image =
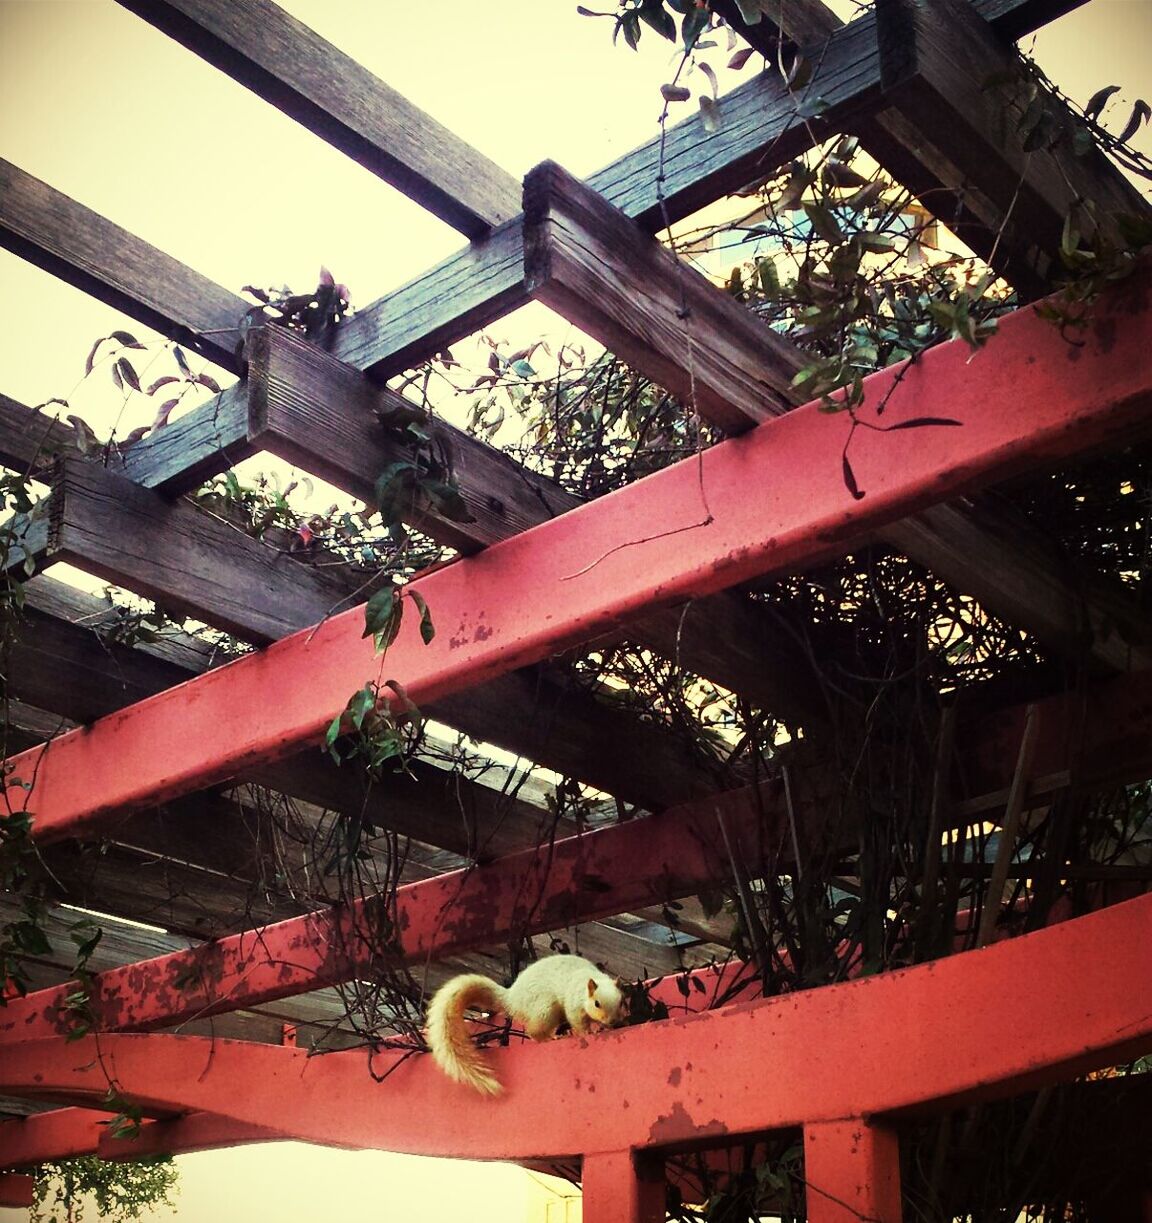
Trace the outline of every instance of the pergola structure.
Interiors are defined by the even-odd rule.
[[[946,195],[950,222],[1028,300],[1044,292],[1069,207],[1090,199],[1102,221],[1146,206],[1102,155],[1030,147],[992,122],[997,100],[979,84],[1012,63],[1011,41],[1076,5],[1067,0],[888,0],[842,29],[817,0],[782,5],[779,26],[743,26],[733,5],[714,5],[752,42],[803,44],[814,70],[800,87],[767,72],[727,97],[717,131],[695,117],[581,183],[548,162],[520,185],[267,0],[120,0],[133,10],[395,185],[469,238],[466,249],[343,323],[326,352],[279,328],[261,329],[238,358],[236,327],[248,304],[10,164],[1,166],[0,241],[17,253],[243,376],[222,395],[101,463],[78,452],[73,430],[0,396],[0,458],[18,469],[54,450],[49,513],[28,531],[26,556],[71,562],[263,647],[224,666],[98,642],[82,626],[85,598],[41,576],[27,583],[26,628],[7,677],[27,748],[6,762],[10,806],[27,812],[61,897],[131,918],[160,911],[138,861],[163,861],[168,935],[108,933],[90,990],[91,1031],[76,1040],[65,963],[39,957],[39,988],[0,1010],[0,1094],[38,1107],[0,1124],[0,1166],[11,1170],[81,1152],[115,1158],[281,1139],[563,1167],[581,1161],[587,1223],[664,1219],[666,1166],[686,1152],[722,1153],[783,1129],[802,1128],[808,1218],[815,1223],[901,1219],[901,1134],[919,1120],[1038,1090],[1108,1088],[1074,1079],[1152,1053],[1152,905],[1145,868],[1085,867],[1097,908],[1007,939],[994,929],[1021,820],[1042,804],[1152,777],[1149,625],[1136,600],[1072,569],[1036,524],[990,522],[976,494],[992,485],[1145,444],[1152,429],[1152,316],[1147,269],[1105,291],[1075,345],[1027,306],[1001,321],[995,339],[976,353],[958,340],[868,378],[861,420],[883,405],[885,431],[855,431],[850,488],[841,462],[853,420],[801,402],[792,380],[806,358],[732,298],[680,264],[652,233],[845,131],[929,206]],[[732,881],[744,894],[769,862],[789,874],[826,816],[817,763],[723,793],[654,726],[564,687],[553,659],[620,631],[821,736],[805,661],[775,636],[748,588],[768,575],[800,572],[876,540],[912,558],[1090,674],[1088,682],[984,701],[979,717],[960,721],[920,835],[941,845],[948,829],[987,819],[1002,832],[978,950],[777,997],[762,997],[738,962],[658,983],[652,992],[683,1009],[665,1022],[490,1053],[508,1090],[498,1102],[471,1096],[410,1051],[338,1047],[316,1057],[283,1033],[321,1027],[340,1011],[331,988],[372,974],[381,928],[403,963],[484,966],[509,940],[581,926],[583,951],[622,970],[674,971],[679,961],[608,923]],[[349,584],[262,548],[184,496],[243,457],[270,451],[362,498],[403,447],[376,416],[397,398],[384,382],[531,298],[547,303],[730,435],[711,449],[589,504],[449,425],[468,524],[422,510],[415,525],[463,555],[414,581],[439,629],[427,645],[409,614],[384,664],[421,710],[653,812],[539,845],[540,811],[417,763],[371,794],[372,818],[427,848],[396,892],[336,905],[271,890],[237,923],[234,881],[258,879],[263,854],[236,787],[249,783],[334,810],[362,810],[360,783],[316,749],[351,693],[384,676],[359,605],[330,616]],[[1094,1220],[1152,1219],[1152,1169],[1147,1161],[1099,1194]],[[147,1118],[133,1141],[106,1133],[110,1086]],[[94,883],[77,844],[109,839]],[[44,743],[42,710],[76,725]],[[695,923],[707,948],[724,939],[701,913]],[[11,1171],[0,1188],[14,1202],[28,1186]],[[901,427],[929,415],[960,427]],[[1111,1111],[1114,1136],[1139,1113]],[[867,834],[849,829],[845,855]]]

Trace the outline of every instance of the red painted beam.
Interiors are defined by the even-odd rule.
[[[857,1117],[849,1120],[815,1123],[804,1127],[805,1166],[804,1173],[808,1223],[902,1223],[899,1144],[895,1129]]]
[[[108,1160],[137,1160],[147,1156],[180,1154],[281,1139],[284,1135],[270,1128],[249,1125],[229,1118],[200,1113],[170,1119],[141,1122],[139,1134],[133,1138],[112,1138],[109,1134],[110,1113],[92,1108],[68,1107],[0,1123],[0,1148],[5,1163],[11,1166],[26,1166],[73,1157],[97,1155]]]
[[[639,1027],[488,1052],[507,1093],[493,1101],[447,1080],[426,1057],[374,1056],[375,1081],[362,1050],[310,1059],[303,1050],[193,1037],[107,1034],[68,1044],[61,1037],[0,1045],[0,1093],[90,1103],[103,1097],[111,1073],[123,1093],[146,1110],[208,1111],[304,1140],[465,1158],[558,1159],[577,1153],[724,1145],[736,1136],[794,1125],[841,1121],[847,1116],[948,1109],[1027,1090],[1152,1052],[1152,901],[1152,894],[1012,941],[914,968]]]
[[[242,769],[275,760],[319,739],[333,716],[366,681],[396,676],[419,705],[538,659],[628,620],[646,608],[695,598],[761,575],[819,561],[887,522],[990,481],[1057,462],[1092,447],[1123,445],[1151,429],[1152,313],[1133,304],[1150,280],[1146,272],[1111,291],[1079,348],[1065,342],[1056,329],[1026,309],[1000,322],[1000,334],[975,355],[958,342],[931,350],[910,368],[896,367],[871,376],[860,419],[892,427],[927,415],[961,420],[964,426],[912,428],[883,433],[858,429],[850,456],[863,499],[852,499],[841,474],[850,421],[808,405],[691,459],[417,581],[439,630],[431,646],[422,645],[413,613],[382,663],[361,638],[363,616],[356,609],[13,759],[14,776],[35,784],[30,807],[41,839],[96,832],[104,818],[221,781]]]
[[[14,1173],[0,1173],[0,1207],[20,1209],[29,1208],[34,1204],[34,1178],[30,1175]]]
[[[556,846],[547,888],[541,875],[542,861],[524,854],[400,890],[403,946],[417,959],[498,943],[519,929],[541,930],[682,896],[725,874],[725,861],[704,849],[712,843],[716,806],[721,807],[751,859],[780,844],[782,815],[776,790],[765,788],[758,803],[751,789],[668,810],[659,817],[597,832]],[[349,913],[312,915],[98,975],[93,999],[100,1027],[130,1030],[161,1026],[197,1015],[244,1008],[350,978],[357,970],[356,958],[323,951],[327,947],[356,947],[355,931],[371,918],[360,905]],[[1084,726],[1088,747],[1083,760],[1071,762],[1071,781],[1131,780],[1147,775],[1152,695],[1145,677],[1117,677],[1076,696],[1054,697],[1040,703],[1037,775],[1066,768],[1070,729]],[[982,718],[977,733],[963,737],[961,793],[982,792],[1010,784],[1012,759],[1020,738],[1019,710]],[[67,1030],[61,1004],[68,987],[63,985],[10,1001],[0,1012],[0,1035],[46,1036]],[[670,981],[665,999],[675,1012],[684,1001]],[[640,860],[651,868],[634,878],[630,864]],[[691,994],[692,1003],[717,994],[710,980],[708,995]],[[453,914],[451,922],[440,922],[446,906]],[[531,920],[524,907],[538,905]]]
[[[642,1155],[638,1160],[630,1150],[585,1154],[582,1163],[582,1223],[663,1223],[666,1218],[665,1181],[660,1161]]]
[[[752,787],[555,843],[549,852],[532,850],[400,888],[396,898],[396,925],[405,960],[416,963],[501,941],[514,933],[539,932],[683,896],[728,875],[716,813],[723,811],[730,835],[755,859],[785,836],[778,786],[763,786],[759,801]],[[365,939],[371,939],[382,902],[370,900],[293,919],[96,975],[90,995],[96,1026],[108,1029],[141,1030],[255,1005],[350,979],[372,963]],[[0,1040],[67,1033],[70,1021],[63,1003],[72,986],[65,984],[13,999],[0,1012]]]

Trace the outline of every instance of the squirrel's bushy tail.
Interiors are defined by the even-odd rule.
[[[471,1038],[463,1017],[466,1010],[472,1007],[491,1010],[503,1008],[506,991],[494,980],[479,974],[469,974],[454,978],[439,990],[433,998],[427,1013],[427,1037],[434,1061],[453,1080],[464,1083],[485,1094],[496,1095],[503,1089]]]

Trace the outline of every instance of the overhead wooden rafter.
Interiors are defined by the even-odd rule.
[[[470,238],[479,237],[519,212],[519,185],[516,180],[348,56],[269,0],[121,0],[121,3],[265,99]]]
[[[625,631],[756,699],[807,702],[806,670],[777,645],[764,668],[763,622],[728,586],[834,557],[883,533],[992,606],[1001,585],[1010,617],[1075,655],[1087,617],[1099,668],[1127,671],[1146,662],[1146,626],[1124,603],[1081,598],[1028,534],[1013,546],[1057,604],[1050,612],[1020,580],[945,569],[949,552],[987,548],[987,524],[948,498],[1088,451],[1148,440],[1147,312],[1127,307],[1148,292],[1147,270],[1112,294],[1082,349],[1024,312],[1004,321],[993,345],[973,357],[953,344],[870,380],[862,415],[880,434],[796,405],[790,378],[801,358],[707,285],[697,285],[642,233],[779,164],[840,124],[889,133],[903,151],[916,142],[889,117],[894,105],[971,109],[935,41],[940,22],[955,21],[970,65],[1001,63],[1003,50],[978,20],[940,0],[914,12],[896,0],[830,38],[812,84],[829,102],[821,123],[798,122],[797,98],[769,77],[738,91],[715,138],[691,122],[593,178],[605,199],[549,170],[548,200],[523,230],[502,174],[482,164],[474,194],[398,129],[426,119],[396,103],[391,114],[369,114],[349,92],[392,105],[385,86],[354,72],[355,90],[339,89],[340,54],[263,0],[124,0],[144,15],[477,238],[469,249],[341,327],[331,356],[270,332],[249,347],[247,379],[177,425],[108,458],[113,470],[63,457],[41,548],[168,599],[270,648],[171,688],[183,670],[125,649],[93,662],[45,582],[29,587],[51,665],[40,675],[30,646],[13,673],[46,709],[65,706],[60,660],[76,657],[93,681],[75,703],[93,723],[11,759],[15,778],[32,780],[36,837],[67,866],[72,838],[118,830],[130,852],[189,852],[191,873],[229,867],[226,839],[244,834],[243,794],[183,798],[240,776],[323,797],[333,779],[314,750],[332,716],[365,680],[395,675],[412,697],[490,739],[510,708],[523,720],[551,681],[547,657],[599,635]],[[588,1222],[662,1217],[660,1162],[668,1151],[786,1124],[803,1123],[812,1220],[900,1217],[897,1117],[1048,1083],[1149,1047],[1147,980],[1146,898],[976,956],[641,1031],[590,1043],[497,1054],[502,1073],[539,1128],[466,1126],[476,1154],[534,1158],[583,1151]],[[461,483],[478,524],[419,523],[470,556],[417,580],[440,630],[426,647],[410,621],[382,664],[362,638],[362,614],[324,615],[342,586],[294,567],[288,582],[256,543],[236,558],[231,587],[266,572],[266,599],[219,599],[209,550],[229,551],[221,526],[171,497],[259,448],[275,451],[363,496],[394,444],[371,416],[390,393],[371,383],[536,293],[554,302],[740,437],[590,506],[461,437]],[[666,900],[752,863],[777,872],[830,810],[801,787],[805,755],[789,778],[721,796],[661,739],[586,704],[573,708],[561,747],[514,726],[509,744],[664,813],[515,855],[536,816],[520,808],[494,862],[409,883],[398,895],[399,944],[409,959],[482,947],[494,940]],[[459,1097],[425,1063],[393,1067],[411,1110],[373,1112],[362,1065],[343,1055],[322,1061],[308,1115],[292,1107],[298,1053],[224,1044],[210,1078],[202,1073],[203,1046],[179,1037],[102,1035],[119,1084],[154,1117],[147,1141],[191,1148],[287,1135],[337,1142],[366,1114],[351,1140],[403,1148],[414,1115],[430,1117],[426,1151],[442,1146],[431,1119]],[[370,926],[393,915],[378,898],[99,974],[92,1000],[97,1027],[148,1029],[282,1000],[371,970]],[[1088,759],[1070,759],[1064,739],[1089,706],[1020,707],[963,738],[966,762],[938,828],[999,812],[1009,788],[1034,805],[1078,785],[1146,777],[1148,703],[1138,680],[1090,690],[1105,713],[1086,738]],[[82,286],[98,283],[134,316],[184,336],[216,289],[169,262],[163,275],[192,296],[169,309],[146,285],[147,247],[10,169],[34,224],[0,215],[0,240]],[[108,1085],[64,1043],[63,989],[54,986],[0,1011],[0,1090],[92,1106]],[[646,307],[615,293],[610,265],[577,261],[540,226],[576,199],[577,241],[628,247]],[[0,401],[0,454],[22,464],[71,441],[67,428]],[[88,1108],[30,1126],[25,1152],[93,1147]],[[996,170],[971,212],[1004,233],[1005,258],[1025,285],[1032,255],[1003,222],[1003,172]],[[559,1119],[531,1102],[563,1076],[596,1076],[598,1093]],[[599,1090],[623,1048],[660,1071],[635,1100]],[[419,782],[437,837],[474,855],[473,829],[462,840],[428,775]],[[950,1018],[917,1037],[914,1066],[884,1017],[930,1013]],[[1008,30],[1045,17],[1044,4],[991,0],[976,6]],[[131,254],[112,269],[63,229],[91,224]],[[816,1031],[855,1042],[815,1077],[801,1052]],[[741,1045],[773,1032],[772,1084],[747,1075]],[[730,346],[695,363],[677,352],[675,321]],[[1042,731],[1028,777],[1010,768],[1022,718]],[[1040,964],[1042,992],[1003,1006],[1009,984]],[[160,821],[211,817],[225,841],[197,846],[186,825]],[[892,63],[892,22],[915,33],[913,63]],[[1087,995],[1095,1005],[1078,1025],[1052,1024],[1049,1016]],[[177,577],[171,534],[153,535],[158,523],[182,523],[187,554]],[[242,880],[263,870],[259,838],[234,870]],[[402,797],[387,819],[429,833]],[[333,413],[336,404],[355,404],[352,447]],[[713,641],[721,625],[747,637],[741,654]],[[118,695],[98,690],[122,659],[128,669]],[[1006,1018],[1023,1039],[1019,1050],[993,1040]],[[476,834],[504,817],[480,797]],[[226,325],[215,356],[239,369]],[[698,629],[675,606],[687,600],[707,617]],[[275,37],[256,37],[239,13],[265,21]],[[843,477],[848,446],[860,498]],[[1071,955],[1083,969],[1074,981],[1060,970]],[[627,734],[643,767],[618,752]],[[847,852],[860,828],[839,826]],[[926,413],[960,425],[916,425]],[[717,1049],[696,1060],[702,1032]],[[233,1107],[237,1081],[254,1089]],[[262,708],[256,735],[245,710]]]
[[[629,219],[557,165],[547,162],[528,175],[525,188],[525,278],[532,293],[681,397],[705,419],[733,434],[792,408],[802,399],[791,377],[808,362],[804,353],[654,241],[643,236]],[[1122,670],[1149,666],[1152,629],[1142,611],[1119,594],[1075,572],[1040,531],[1018,517],[1010,523],[966,504],[939,505],[880,529],[879,537],[922,563],[951,584],[1071,658],[1090,656],[1099,668]]]

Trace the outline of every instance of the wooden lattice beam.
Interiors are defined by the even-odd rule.
[[[686,266],[589,187],[553,163],[543,163],[525,179],[525,282],[535,295],[658,382],[676,392],[705,419],[731,434],[792,408],[800,399],[790,380],[811,358],[694,270]],[[879,536],[985,606],[1069,657],[1089,656],[1100,669],[1128,670],[1152,663],[1152,630],[1141,610],[1121,594],[1075,572],[1046,536],[1017,515],[1008,521],[966,504],[941,505],[880,530]]]
[[[1027,297],[1045,292],[1056,270],[1065,222],[1074,208],[1073,228],[1121,249],[1125,244],[1117,222],[1120,215],[1148,215],[1148,205],[1127,178],[1095,146],[1078,152],[1071,137],[1071,117],[1064,102],[1043,85],[1030,88],[1011,45],[987,25],[965,0],[877,0],[876,15],[885,107],[862,118],[857,126],[869,151],[978,253],[987,258]],[[1033,145],[1034,124],[1023,122],[1034,92],[1050,123]],[[1057,140],[1062,124],[1069,126]]]
[[[1062,460],[1092,446],[1123,445],[1147,431],[1150,372],[1144,357],[1152,328],[1152,314],[1131,311],[1123,289],[1107,300],[1075,349],[1030,310],[1003,319],[995,342],[974,357],[959,341],[931,350],[911,368],[893,367],[868,379],[863,419],[885,402],[884,431],[860,430],[850,440],[858,497],[846,487],[842,464],[854,422],[810,404],[606,498],[429,575],[415,583],[440,624],[436,638],[425,646],[410,616],[383,664],[361,637],[363,616],[354,610],[157,697],[12,761],[15,776],[35,783],[35,811],[40,836],[77,834],[107,815],[196,789],[319,740],[334,714],[369,680],[397,676],[420,705],[509,671],[606,630],[653,605],[698,597],[763,574],[824,559],[894,519],[987,482]],[[899,427],[922,418],[924,406],[961,426]],[[255,707],[268,713],[254,726],[247,711]]]
[[[211,464],[219,471],[256,450],[269,451],[371,503],[376,478],[391,463],[411,457],[406,442],[378,422],[377,413],[407,402],[350,367],[279,328],[265,328],[251,335],[248,381],[137,444],[113,460],[130,479],[169,494],[193,488]],[[770,629],[764,614],[745,597],[732,593],[651,614],[629,628],[629,635],[693,671],[738,692],[774,712],[811,725],[822,719],[816,681],[810,667]],[[446,421],[436,421],[437,435],[454,457],[454,476],[473,522],[460,523],[414,505],[409,521],[442,543],[470,553],[576,508],[581,499]]]
[[[269,0],[119,0],[124,5],[336,147],[468,237],[478,237],[520,211],[518,181],[359,64]]]
[[[159,332],[178,339],[228,369],[239,368],[235,348],[239,336],[236,328],[249,303],[8,162],[0,159],[0,245]]]

